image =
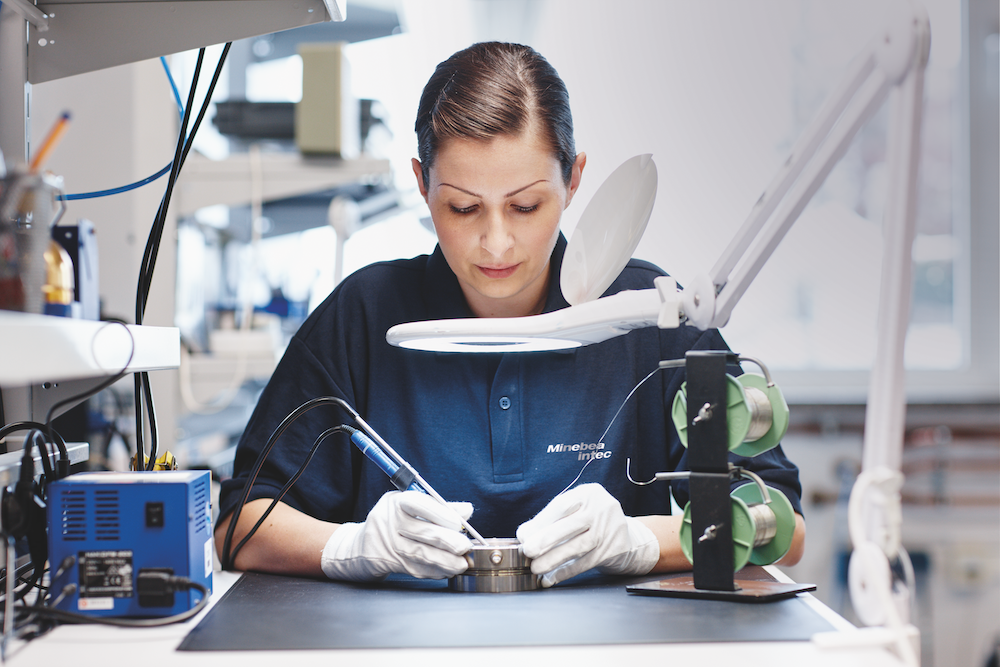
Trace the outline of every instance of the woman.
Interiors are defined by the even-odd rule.
[[[556,71],[532,48],[489,42],[464,49],[439,65],[424,89],[416,121],[419,158],[412,161],[417,184],[430,209],[440,244],[432,255],[372,265],[348,277],[300,328],[265,390],[238,447],[234,478],[223,483],[218,551],[252,463],[277,424],[297,406],[317,396],[337,396],[347,401],[446,498],[460,502],[441,507],[419,492],[395,492],[384,474],[345,440],[329,441],[235,559],[235,568],[357,580],[376,579],[392,572],[439,578],[464,572],[470,541],[459,529],[465,517],[486,537],[518,537],[546,587],[594,567],[622,575],[689,568],[677,538],[680,517],[670,515],[670,485],[634,486],[624,476],[625,457],[643,474],[684,467],[686,459],[666,409],[683,379],[683,370],[663,371],[641,387],[615,419],[623,399],[662,359],[682,357],[689,349],[725,349],[717,331],[647,329],[568,353],[453,355],[416,352],[390,347],[383,337],[389,327],[402,322],[460,317],[518,317],[567,307],[558,287],[559,270],[566,244],[558,223],[579,187],[587,156],[575,152],[568,94]],[[237,543],[303,462],[316,436],[347,415],[315,409],[289,428],[267,459],[234,532]],[[787,495],[797,513],[797,529],[786,563],[798,560],[804,540],[797,471],[778,448],[753,459],[737,460]],[[634,259],[607,292],[650,287],[662,270]],[[680,506],[686,502],[686,484],[673,485]],[[561,494],[590,460],[579,485]]]

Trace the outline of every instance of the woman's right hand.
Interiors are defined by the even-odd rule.
[[[450,503],[442,505],[426,494],[415,491],[393,491],[384,494],[372,509],[363,523],[344,523],[335,530],[323,549],[321,563],[324,574],[331,579],[362,581],[378,580],[391,573],[404,573],[420,578],[444,578],[465,572],[469,564],[464,557],[473,544],[462,531],[462,520],[468,520],[473,510],[471,503]]]

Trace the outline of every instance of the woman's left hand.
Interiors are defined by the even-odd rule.
[[[600,485],[592,483],[574,488],[556,497],[532,519],[521,525],[515,532],[525,555],[532,559],[531,572],[542,576],[542,587],[548,587],[595,567],[606,573],[617,574],[645,574],[655,566],[659,557],[659,544],[653,532],[635,518],[625,516],[619,502]]]

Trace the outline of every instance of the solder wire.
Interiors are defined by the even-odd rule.
[[[608,425],[601,437],[597,442],[603,442],[609,431],[623,409],[634,393],[647,381],[663,367],[658,366],[635,385],[625,398]],[[574,486],[579,480],[588,466],[596,459],[590,458],[585,462],[580,471],[570,484],[557,494],[557,496],[561,495]]]

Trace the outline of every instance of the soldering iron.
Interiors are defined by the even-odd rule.
[[[249,540],[281,498],[304,471],[316,450],[326,438],[338,432],[348,432],[353,443],[389,477],[395,487],[400,490],[413,490],[425,493],[444,506],[448,502],[371,427],[360,416],[349,403],[337,397],[326,396],[312,399],[297,407],[274,429],[251,470],[241,497],[233,511],[224,539],[220,559],[224,570],[231,568],[240,549]],[[308,457],[248,533],[234,547],[232,543],[236,526],[253,484],[268,454],[278,439],[291,424],[307,412],[324,405],[335,405],[344,409],[361,428],[356,428],[343,424],[324,431],[314,442]],[[484,546],[490,544],[467,520],[459,518],[467,534]]]
[[[351,439],[360,450],[386,473],[398,490],[415,490],[424,492],[442,504],[447,504],[446,500],[431,487],[412,466],[403,459],[358,415],[354,413],[354,419],[376,439],[380,442],[375,443],[360,430],[349,427],[344,427],[351,435]],[[461,519],[463,527],[475,540],[484,545],[489,544],[485,538],[473,528],[466,519]]]

